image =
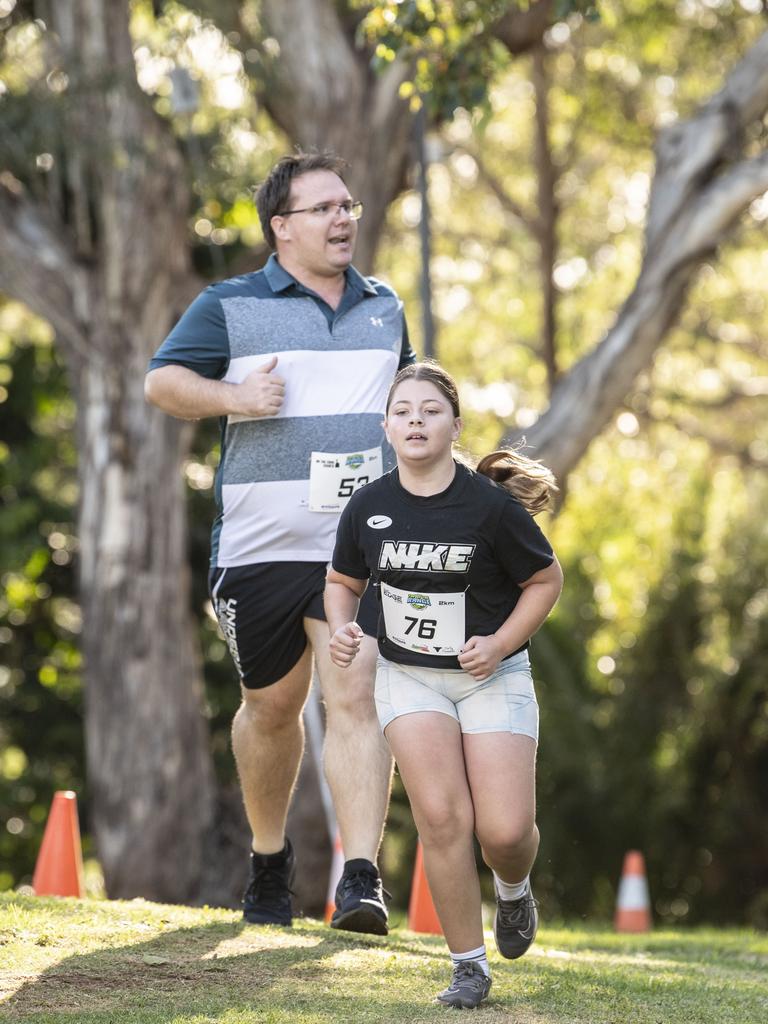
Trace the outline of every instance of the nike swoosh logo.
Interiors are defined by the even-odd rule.
[[[385,515],[373,515],[367,521],[367,525],[374,529],[384,529],[392,524],[392,519]]]
[[[368,904],[381,909],[382,905],[378,900],[367,898],[361,898],[360,902]]]

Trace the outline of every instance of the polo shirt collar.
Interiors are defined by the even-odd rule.
[[[277,259],[276,254],[272,253],[264,267],[264,274],[273,292],[281,292],[286,290],[297,283],[293,276],[286,271],[281,265]]]
[[[345,273],[347,286],[362,294],[366,294],[376,296],[377,294],[375,287],[361,274],[350,264]]]
[[[275,253],[272,253],[264,267],[264,274],[273,292],[277,293],[286,291],[292,286],[301,286],[299,282],[287,271],[280,264]],[[361,295],[377,295],[375,287],[351,265],[345,270],[346,287]]]

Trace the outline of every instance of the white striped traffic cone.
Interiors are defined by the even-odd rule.
[[[634,850],[626,853],[618,893],[614,924],[616,932],[646,932],[651,930],[650,900],[643,856],[641,852]]]

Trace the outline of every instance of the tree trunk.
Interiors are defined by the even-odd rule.
[[[550,142],[549,91],[549,81],[545,48],[542,44],[532,51],[532,79],[536,100],[534,157],[536,170],[538,202],[538,215],[536,219],[536,236],[539,248],[539,261],[542,292],[542,322],[541,351],[547,374],[548,392],[551,396],[557,380],[558,368],[556,344],[557,328],[557,293],[554,280],[554,271],[557,252],[557,234],[558,208],[556,193],[558,174],[553,160]]]
[[[75,0],[66,29],[74,28],[70,63],[91,85],[102,79],[104,90],[89,92],[85,153],[91,153],[84,180],[94,225],[94,255],[87,287],[88,359],[75,358],[72,376],[79,406],[81,580],[86,681],[86,750],[89,781],[93,789],[94,830],[109,896],[188,901],[199,896],[204,841],[213,815],[212,765],[203,716],[200,666],[190,613],[185,501],[179,467],[190,438],[189,429],[144,405],[143,383],[148,357],[174,321],[178,285],[189,274],[186,229],[187,196],[180,153],[136,85],[125,3],[113,0],[99,4]]]
[[[190,612],[186,511],[179,462],[190,437],[190,428],[146,408],[140,393],[149,329],[141,330],[142,310],[128,307],[123,322],[136,328],[122,331],[122,345],[113,348],[118,358],[106,364],[99,358],[81,366],[77,385],[81,497],[79,523],[81,542],[80,576],[84,623],[83,643],[86,671],[86,749],[94,832],[109,895],[186,902],[199,896],[204,842],[212,811],[211,764],[203,715],[199,660]]]
[[[410,66],[400,59],[379,75],[371,69],[371,51],[355,42],[354,34],[342,25],[335,6],[327,0],[263,0],[263,14],[266,31],[279,43],[279,56],[265,59],[267,77],[263,100],[272,117],[296,143],[305,148],[331,149],[348,161],[350,168],[347,180],[352,194],[363,201],[365,213],[360,223],[354,263],[363,273],[370,273],[389,204],[402,189],[410,161],[411,114],[407,102],[399,98],[399,87],[410,75]],[[312,25],[312,31],[297,31],[297,25]]]
[[[51,321],[67,364],[78,409],[80,584],[83,618],[87,772],[92,794],[92,828],[110,897],[139,896],[181,902],[199,898],[203,851],[213,815],[212,766],[202,711],[200,666],[190,612],[185,501],[179,468],[191,429],[148,408],[142,397],[147,360],[180,311],[179,294],[191,288],[186,222],[188,201],[182,160],[170,132],[155,115],[136,83],[126,5],[122,0],[60,0],[43,12],[51,29],[49,56],[68,73],[70,96],[62,106],[55,195],[67,197],[57,207],[31,203],[20,183],[5,175],[0,190],[0,246],[16,256],[0,270],[0,286]]]

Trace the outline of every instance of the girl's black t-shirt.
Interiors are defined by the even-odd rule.
[[[369,579],[378,591],[381,610],[382,584],[392,600],[401,602],[404,618],[401,624],[409,637],[400,637],[407,647],[388,639],[382,611],[379,616],[378,635],[379,650],[384,657],[397,663],[447,669],[460,669],[456,654],[437,654],[429,640],[430,620],[416,619],[432,613],[424,608],[432,603],[436,615],[440,595],[463,593],[465,642],[469,637],[491,635],[507,620],[522,592],[518,585],[553,563],[553,550],[527,510],[507,490],[457,462],[454,479],[444,492],[426,497],[412,494],[400,485],[397,468],[354,494],[340,518],[332,564],[337,572],[358,579]],[[428,639],[419,645],[417,631]]]

